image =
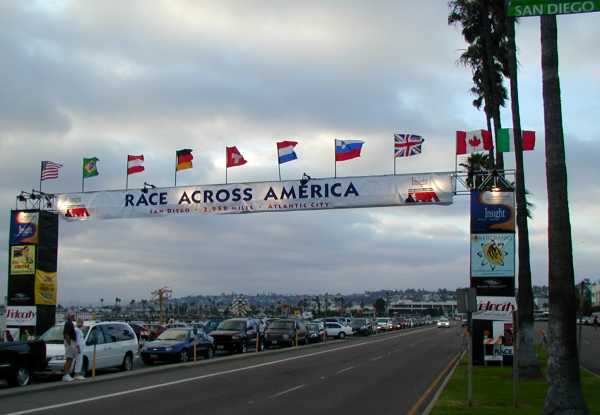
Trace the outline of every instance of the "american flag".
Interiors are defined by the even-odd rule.
[[[54,179],[58,178],[59,170],[62,166],[62,164],[57,163],[50,161],[42,161],[41,166],[41,179],[42,181],[50,179]]]
[[[421,154],[422,150],[422,145],[424,140],[421,136],[412,134],[394,134],[394,141],[395,157],[407,157],[415,155]]]

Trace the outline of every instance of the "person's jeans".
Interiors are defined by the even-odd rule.
[[[82,354],[81,352],[77,354],[75,361],[75,366],[74,373],[77,374],[86,375],[82,373],[81,374],[83,362],[83,352]]]

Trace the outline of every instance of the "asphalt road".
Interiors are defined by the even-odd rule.
[[[238,358],[217,359],[207,363],[168,370],[138,371],[140,375],[134,375],[96,382],[90,380],[69,383],[59,388],[27,392],[13,396],[1,396],[0,413],[87,414],[209,414],[258,414],[283,413],[287,415],[303,414],[407,414],[432,383],[461,349],[461,330],[457,327],[443,329],[431,328],[407,330],[366,338],[356,338],[314,347],[288,349],[278,353],[257,353]]]

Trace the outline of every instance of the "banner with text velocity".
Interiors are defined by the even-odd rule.
[[[329,209],[398,206],[433,205],[450,205],[453,200],[452,173],[424,173],[418,174],[316,179],[289,181],[261,182],[215,185],[138,189],[62,194],[56,194],[55,209],[65,219],[101,219],[187,215],[226,214]]]

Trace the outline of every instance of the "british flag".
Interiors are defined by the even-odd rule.
[[[415,155],[421,154],[422,150],[422,145],[424,140],[421,136],[412,134],[394,134],[394,141],[395,157],[407,157]]]

